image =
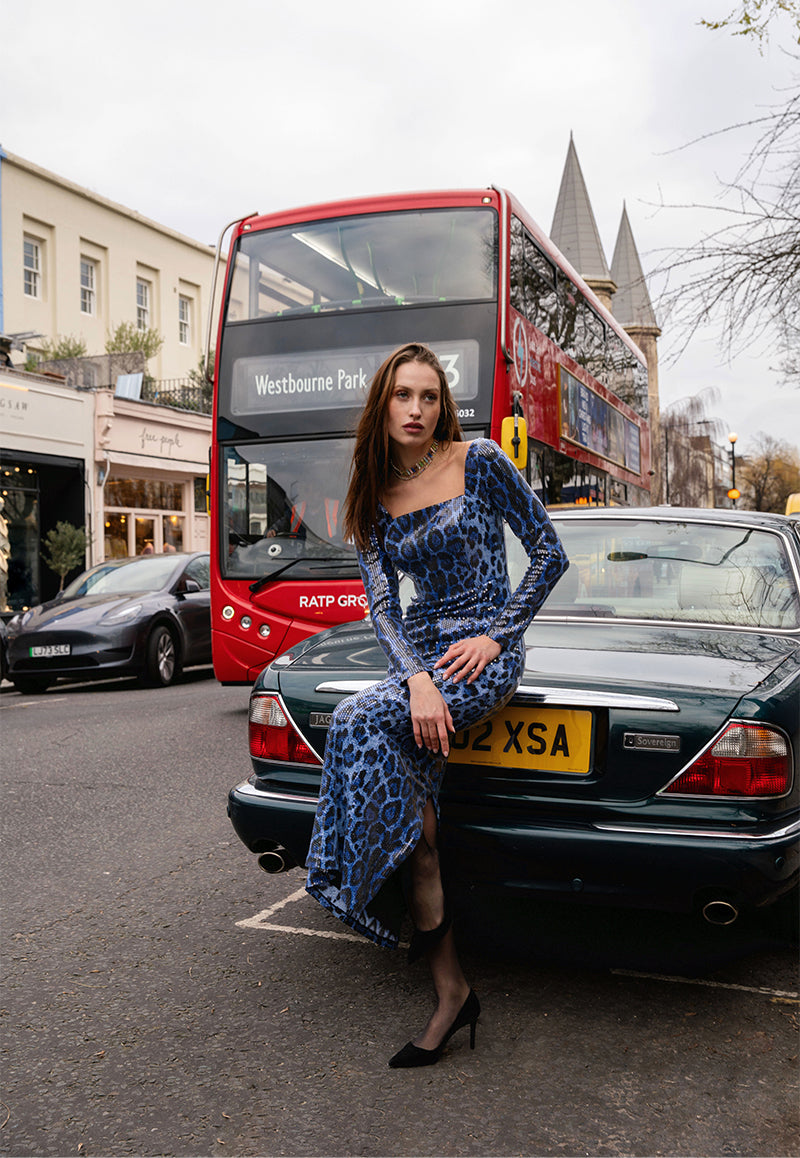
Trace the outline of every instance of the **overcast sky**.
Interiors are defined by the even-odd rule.
[[[761,55],[750,39],[704,30],[698,21],[727,15],[735,0],[558,0],[406,0],[392,5],[361,0],[140,0],[128,6],[103,0],[7,0],[1,6],[3,47],[0,74],[0,146],[203,242],[215,242],[222,226],[235,216],[374,192],[500,184],[513,192],[548,233],[572,131],[609,264],[624,200],[646,272],[672,247],[696,240],[708,217],[697,210],[666,207],[712,202],[718,195],[718,178],[732,180],[754,136],[745,130],[682,148],[698,136],[755,117],[777,102],[797,71],[788,20]],[[800,391],[782,385],[769,350],[762,347],[737,356],[732,366],[718,353],[711,330],[695,340],[675,364],[664,364],[675,337],[662,313],[661,405],[712,386],[720,393],[707,412],[738,433],[742,452],[758,430],[800,445]]]

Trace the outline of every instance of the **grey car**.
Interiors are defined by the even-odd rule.
[[[42,693],[61,677],[88,679],[134,674],[147,684],[169,686],[187,665],[211,663],[209,560],[208,553],[174,553],[108,560],[82,573],[55,599],[14,616],[7,625],[7,677],[22,694]]]

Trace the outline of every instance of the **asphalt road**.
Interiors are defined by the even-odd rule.
[[[798,1152],[796,952],[757,923],[715,930],[682,918],[536,906],[463,905],[459,925],[464,963],[484,1006],[474,1053],[462,1031],[435,1068],[389,1071],[386,1059],[425,1022],[430,996],[424,968],[354,938],[303,893],[301,872],[265,877],[230,828],[225,809],[227,788],[247,773],[246,689],[222,688],[203,669],[169,690],[141,689],[132,681],[57,687],[42,697],[22,697],[6,684],[2,689],[2,946],[4,961],[0,1148],[10,1155],[562,1155],[793,1155]]]

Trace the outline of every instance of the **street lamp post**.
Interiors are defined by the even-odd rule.
[[[668,423],[663,426],[665,450],[664,459],[665,481],[665,502],[668,507],[670,504],[669,474],[669,425]]]
[[[735,473],[736,467],[735,450],[735,446],[738,436],[734,431],[727,436],[731,445],[731,480],[732,484],[731,488],[728,492],[728,496],[732,503],[735,508],[737,499],[740,497],[740,493],[736,486],[736,477]]]

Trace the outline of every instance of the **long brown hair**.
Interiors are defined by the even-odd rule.
[[[398,368],[407,362],[420,362],[431,367],[438,375],[440,386],[440,413],[434,436],[444,447],[463,438],[454,402],[445,373],[439,360],[431,349],[422,343],[412,342],[397,348],[381,365],[374,376],[357,429],[348,489],[344,503],[343,531],[346,538],[352,538],[357,548],[362,551],[368,547],[372,528],[376,525],[378,502],[390,479],[390,460],[387,412]]]

